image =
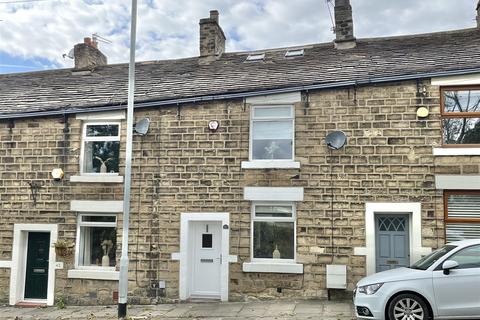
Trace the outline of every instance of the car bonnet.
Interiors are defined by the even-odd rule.
[[[398,268],[376,273],[366,277],[362,279],[358,282],[357,286],[361,286],[379,283],[382,283],[398,281],[403,281],[431,277],[431,271],[420,270],[416,269],[404,268]]]

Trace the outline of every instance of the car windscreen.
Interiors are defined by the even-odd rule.
[[[425,270],[427,269],[432,265],[440,258],[455,248],[457,247],[453,245],[446,245],[436,250],[424,257],[419,260],[410,267],[410,268],[415,269]]]

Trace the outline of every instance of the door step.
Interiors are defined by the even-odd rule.
[[[190,298],[186,300],[187,302],[192,303],[204,303],[219,302],[221,301],[220,297],[216,297],[200,296],[191,296]]]
[[[47,305],[46,303],[30,302],[22,301],[24,302],[19,302],[16,304],[15,305],[16,307],[27,308],[37,308],[46,307]]]

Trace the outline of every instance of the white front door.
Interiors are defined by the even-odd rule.
[[[192,249],[192,266],[193,270],[192,281],[192,297],[216,298],[220,299],[221,291],[220,279],[221,281],[222,247],[221,239],[222,235],[222,225],[220,221],[194,221],[192,227],[193,244]]]

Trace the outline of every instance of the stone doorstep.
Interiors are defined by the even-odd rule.
[[[47,307],[47,305],[46,303],[42,303],[30,302],[25,301],[21,302],[17,302],[19,303],[15,304],[15,307],[26,308],[42,308]]]

